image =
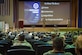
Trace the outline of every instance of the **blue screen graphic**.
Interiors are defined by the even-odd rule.
[[[39,16],[41,15],[40,8],[40,2],[24,2],[24,23],[25,25],[29,25],[38,24],[38,22],[39,22],[41,17]]]

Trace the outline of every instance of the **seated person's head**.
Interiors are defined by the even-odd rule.
[[[82,32],[80,32],[80,35],[82,35]]]
[[[25,37],[25,35],[24,34],[20,34],[18,37],[19,42],[20,41],[24,41]]]
[[[78,55],[82,55],[81,50],[82,52],[82,35],[81,35],[79,36],[78,36],[75,44],[76,48],[75,50],[76,50],[77,55],[80,54]]]
[[[62,38],[58,37],[57,37],[53,39],[53,46],[54,50],[59,51],[63,51],[64,49],[64,43]]]
[[[52,35],[51,33],[51,38],[53,39],[58,36],[54,33]]]
[[[78,36],[76,35],[75,36],[74,35],[72,39],[73,45],[75,43]]]

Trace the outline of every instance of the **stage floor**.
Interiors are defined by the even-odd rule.
[[[78,28],[74,27],[56,27],[58,28],[50,27],[43,27],[39,28],[41,27],[36,28],[38,27],[32,28],[31,27],[27,28],[29,27],[25,28],[27,27],[23,28],[23,30],[27,31],[31,31],[42,32],[46,32],[57,31],[55,30],[60,31],[71,31],[69,30],[73,31],[73,30],[75,31],[80,30]],[[82,32],[82,29],[80,29],[81,30]]]

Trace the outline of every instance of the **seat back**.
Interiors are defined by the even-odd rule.
[[[75,50],[75,48],[69,48],[65,49],[65,52],[70,52],[74,55],[76,55]]]
[[[35,51],[34,50],[26,49],[11,49],[7,51],[7,55],[35,55]]]
[[[17,46],[11,46],[10,49],[32,49],[28,46],[19,45]]]
[[[10,47],[10,44],[6,43],[0,42],[0,53],[4,55],[5,55],[7,51]]]
[[[5,51],[3,50],[5,49],[3,45],[0,45],[0,52],[2,55]]]
[[[80,48],[79,51],[81,55],[82,55],[82,48]]]
[[[43,53],[48,52],[46,51],[52,50],[52,45],[40,45],[38,46],[36,51],[37,55],[43,55]]]

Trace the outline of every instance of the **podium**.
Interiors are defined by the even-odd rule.
[[[19,28],[23,28],[23,21],[19,21]]]

